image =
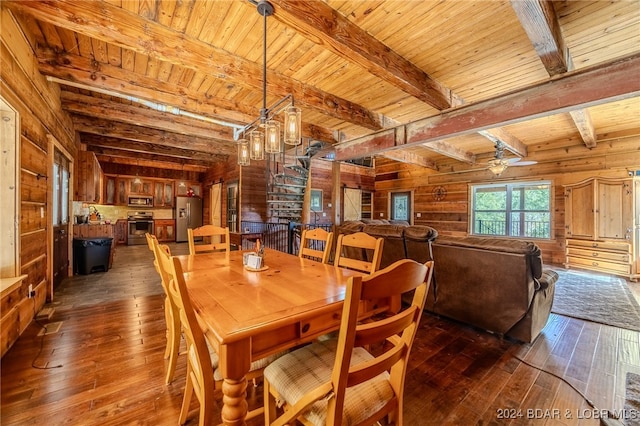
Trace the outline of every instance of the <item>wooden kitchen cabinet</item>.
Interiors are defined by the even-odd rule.
[[[127,219],[117,219],[114,230],[114,244],[122,244],[126,245],[128,243],[127,239],[128,235],[128,224]]]
[[[194,192],[192,196],[202,197],[202,185],[198,182],[192,182],[186,181],[188,182],[180,182],[176,187],[176,196],[187,196],[190,189]]]
[[[173,207],[174,191],[174,185],[173,181],[155,181],[154,184],[154,207]]]
[[[94,153],[89,151],[78,151],[76,159],[75,174],[75,192],[74,200],[92,203],[100,203],[101,199],[101,186],[102,172],[98,161]]]
[[[129,178],[122,178],[111,175],[105,175],[103,179],[104,187],[102,204],[109,205],[127,205],[128,201]]]
[[[175,220],[171,219],[156,219],[154,223],[155,234],[159,242],[175,242]]]
[[[618,179],[598,178],[592,178],[565,187],[566,253],[566,268],[576,267],[626,276],[633,279],[640,277],[639,252],[640,237],[633,233],[640,234],[640,218],[635,219],[640,213],[637,209],[640,186],[635,178]]]
[[[153,196],[153,190],[154,186],[152,181],[144,180],[138,178],[134,179],[129,179],[129,194]]]

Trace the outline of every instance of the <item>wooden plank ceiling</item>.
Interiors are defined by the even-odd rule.
[[[276,12],[267,19],[267,106],[290,93],[303,111],[304,137],[331,143],[337,159],[350,159],[374,154],[439,170],[476,169],[494,156],[496,140],[501,141],[512,156],[543,162],[584,155],[605,141],[629,139],[640,134],[640,2],[633,0],[606,2],[529,0],[495,1],[345,1],[341,0],[311,1],[271,0]],[[179,167],[204,168],[235,154],[234,129],[256,120],[263,102],[263,20],[252,1],[140,0],[76,1],[6,1],[2,1],[22,26],[38,58],[40,72],[61,88],[62,105],[72,117],[82,142],[103,161],[130,163],[134,159],[156,160]]]

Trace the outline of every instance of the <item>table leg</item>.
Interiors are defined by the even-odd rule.
[[[248,410],[248,405],[246,399],[247,380],[245,375],[249,372],[251,361],[251,344],[249,339],[222,345],[221,345],[219,354],[220,362],[220,371],[223,377],[222,389],[223,395],[223,405],[221,413],[223,424],[231,426],[245,425],[245,420]]]
[[[238,380],[229,379],[225,378],[222,384],[223,400],[223,404],[221,415],[223,424],[228,425],[244,425],[246,416],[248,411],[248,405],[246,399],[247,380],[245,376],[242,379]]]

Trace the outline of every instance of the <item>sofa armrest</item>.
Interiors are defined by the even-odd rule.
[[[555,284],[559,277],[559,275],[554,271],[548,268],[544,268],[540,278],[536,280],[536,291],[544,290]]]

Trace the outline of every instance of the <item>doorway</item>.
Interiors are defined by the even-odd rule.
[[[222,183],[218,183],[211,186],[210,195],[210,224],[217,226],[222,226]]]
[[[52,247],[53,251],[53,264],[52,268],[53,276],[53,289],[55,290],[64,279],[68,277],[69,266],[69,232],[70,228],[69,223],[69,199],[70,161],[58,148],[54,148],[54,155],[52,179],[52,219],[53,241]]]

